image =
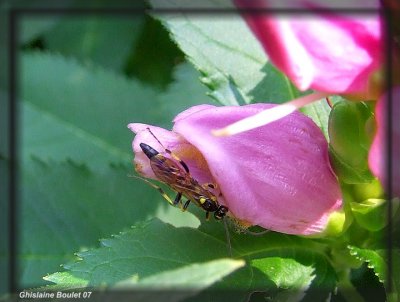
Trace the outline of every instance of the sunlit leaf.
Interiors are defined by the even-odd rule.
[[[165,271],[180,270],[182,274],[179,280],[171,281],[175,286],[191,289],[187,282],[193,277],[193,273],[186,267],[197,263],[227,257],[227,248],[222,224],[212,223],[210,227],[197,229],[187,228],[175,228],[156,219],[147,223],[137,225],[131,230],[116,236],[112,239],[102,241],[102,247],[78,254],[80,260],[65,266],[67,270],[47,276],[46,280],[54,282],[60,287],[71,288],[94,287],[102,285],[114,285],[131,278],[131,282],[135,283],[145,279],[147,285],[157,287]],[[320,254],[305,247],[303,240],[281,234],[272,233],[264,238],[250,237],[246,235],[233,235],[233,251],[236,258],[252,259],[248,265],[218,282],[213,285],[213,290],[224,289],[233,289],[231,301],[242,301],[256,290],[276,295],[276,290],[288,290],[292,293],[296,291],[302,296],[306,295],[315,296],[315,292],[322,284],[326,287],[324,291],[317,290],[318,297],[327,296],[334,286],[335,274],[326,259]],[[192,301],[208,301],[209,292],[204,292]],[[247,242],[245,248],[252,252],[246,255],[242,249],[243,242]],[[214,233],[209,233],[214,227],[220,230]],[[229,295],[228,291],[223,291],[224,296]]]

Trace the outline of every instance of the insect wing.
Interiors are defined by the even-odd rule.
[[[151,167],[154,173],[160,181],[170,185],[173,184],[180,178],[184,179],[185,177],[182,171],[177,165],[175,162],[161,155],[160,155],[153,157],[151,160]]]

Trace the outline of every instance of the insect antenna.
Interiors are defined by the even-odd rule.
[[[228,255],[232,258],[232,247],[231,243],[230,236],[227,223],[226,220],[226,218],[221,219],[223,220],[225,232],[227,244],[228,251]]]
[[[164,147],[164,146],[161,142],[154,134],[148,126],[147,128],[146,128],[157,142],[166,150],[168,150],[168,149]]]
[[[165,147],[161,142],[154,134],[149,127],[145,128],[148,130],[153,137],[164,149],[167,153],[171,155],[173,159],[177,160],[179,162],[186,172],[186,173],[190,173],[189,170],[189,169],[185,162],[182,160],[175,154],[170,150]]]

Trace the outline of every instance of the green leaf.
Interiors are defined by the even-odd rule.
[[[386,291],[387,297],[387,301],[398,301],[400,289],[400,275],[399,271],[400,261],[400,249],[394,247],[392,250],[382,249],[373,250],[371,249],[364,249],[353,246],[348,246],[351,255],[357,259],[367,263],[368,268],[372,269],[377,277],[379,278],[379,281],[383,283]],[[390,252],[391,256],[392,264],[391,271],[391,279],[388,279],[388,258]],[[388,282],[391,282],[390,287],[389,286]],[[389,288],[392,290],[389,292]]]
[[[362,227],[370,231],[376,231],[380,230],[386,226],[388,222],[388,202],[384,199],[380,199],[371,198],[358,202],[351,202],[350,204],[353,215],[358,224]]]
[[[22,156],[28,158],[32,155],[45,159],[62,159],[70,158],[80,163],[84,163],[97,170],[102,170],[107,169],[108,162],[121,162],[130,163],[132,159],[129,147],[129,141],[127,141],[126,151],[108,143],[96,134],[89,133],[80,127],[67,120],[60,119],[60,117],[33,104],[28,102],[23,102],[21,108],[22,125],[21,142],[21,146]]]
[[[195,80],[198,76],[195,70],[186,64],[180,65],[176,70],[176,83],[171,84],[165,93],[161,93],[149,87],[102,69],[85,67],[73,60],[49,53],[41,54],[36,52],[23,54],[21,58],[21,97],[27,103],[23,105],[21,150],[24,155],[32,154],[41,158],[62,159],[68,157],[78,162],[87,164],[90,168],[103,169],[109,161],[129,163],[132,159],[131,146],[132,134],[125,126],[132,121],[153,124],[166,128],[171,127],[174,116],[189,106],[207,102],[204,88]]]
[[[217,284],[214,288],[237,288],[232,292],[224,291],[221,299],[228,301],[246,301],[250,293],[265,292],[264,298],[278,301],[295,300],[295,297],[304,296],[311,301],[318,301],[326,299],[335,288],[336,280],[336,274],[328,259],[323,254],[324,246],[316,241],[295,236],[271,232],[261,236],[254,236],[242,234],[231,234],[231,240],[235,258],[240,258],[248,260],[247,266],[224,279],[221,283]],[[215,223],[202,223],[200,229],[219,238],[225,238],[224,230]],[[299,278],[292,278],[292,270],[296,266]],[[201,294],[199,299],[194,301],[205,301],[206,295]]]
[[[400,269],[399,271],[400,265],[400,249],[396,248],[395,248],[391,250],[392,264],[392,268],[391,273],[392,271],[392,291],[387,294],[391,298],[387,300],[390,301],[397,301],[400,297]]]
[[[259,102],[280,103],[290,100],[301,94],[285,75],[279,71],[270,63],[263,49],[242,18],[238,13],[224,14],[223,18],[217,18],[211,15],[179,12],[181,8],[193,9],[193,3],[169,0],[168,1],[152,0],[150,2],[154,9],[170,10],[174,12],[152,13],[155,17],[161,20],[170,33],[172,38],[193,64],[203,75],[202,82],[211,89],[211,96],[224,105],[234,105]],[[233,8],[231,3],[225,1],[219,2],[209,0],[201,2],[201,6],[225,9],[228,7]]]
[[[225,77],[227,82],[230,75],[233,81],[244,96],[247,103],[253,100],[265,100],[264,96],[257,95],[257,91],[253,91],[255,87],[266,75],[260,70],[267,62],[267,57],[256,39],[252,34],[241,17],[236,14],[230,14],[224,15],[224,18],[217,18],[207,15],[188,14],[177,12],[169,14],[168,13],[156,14],[155,16],[160,19],[170,32],[173,38],[181,49],[204,76],[208,86],[220,87],[222,79]],[[159,1],[155,0],[150,2],[154,8],[163,8],[174,9],[181,8],[182,3],[177,3],[173,1]],[[225,104],[233,104],[229,99],[222,102]],[[191,4],[183,4],[184,7]]]
[[[264,272],[265,272],[269,279],[273,280],[277,287],[288,289],[288,288],[293,287],[297,288],[308,287],[311,282],[314,278],[313,273],[313,268],[311,267],[304,266],[292,259],[284,259],[280,257],[270,257],[266,259],[256,259],[252,261],[253,266],[258,268]]]
[[[192,65],[188,63],[184,63],[177,66],[174,71],[173,77],[173,81],[165,92],[159,94],[157,101],[158,101],[157,108],[153,108],[161,115],[170,117],[168,123],[164,122],[160,125],[167,128],[172,127],[172,120],[178,113],[192,106],[203,104],[211,104],[215,105],[215,103],[206,96],[206,88],[199,83],[199,73],[194,69]]]
[[[298,248],[290,251],[287,247],[273,252],[276,256],[270,256],[252,260],[252,266],[259,269],[265,276],[275,284],[278,290],[274,297],[280,301],[290,297],[290,299],[299,300],[303,299],[313,301],[321,301],[327,298],[334,289],[336,284],[336,276],[334,271],[327,259],[322,256],[315,251],[310,251],[306,252],[303,248]],[[267,254],[271,255],[272,251]]]
[[[131,230],[116,236],[112,239],[102,241],[102,247],[79,254],[80,260],[76,262],[65,265],[66,271],[49,275],[45,279],[56,283],[60,287],[71,288],[94,287],[102,285],[114,285],[126,279],[133,278],[133,283],[145,280],[147,285],[151,284],[156,287],[160,284],[157,276],[169,274],[171,270],[180,270],[188,273],[172,283],[183,288],[194,275],[186,267],[200,262],[209,261],[226,257],[227,251],[223,227],[220,223],[212,222],[202,225],[200,229],[182,228],[176,228],[155,219],[146,223],[137,225]],[[224,296],[231,295],[231,301],[243,301],[253,290],[265,291],[289,289],[294,291],[300,288],[304,296],[304,289],[311,288],[307,293],[311,297],[317,295],[311,289],[316,289],[323,285],[326,290],[324,297],[334,288],[335,275],[327,260],[323,255],[312,249],[316,247],[313,243],[306,244],[307,240],[281,234],[272,233],[262,238],[235,234],[232,239],[234,254],[237,258],[249,261],[247,266],[224,278],[212,286],[213,294],[215,289],[235,289],[231,291],[223,290]],[[204,292],[193,301],[209,301],[209,292]],[[296,279],[292,274],[295,267],[297,271]]]
[[[245,262],[243,260],[225,259],[219,259],[203,263],[194,263],[174,270],[170,270],[144,278],[140,280],[135,279],[130,279],[117,283],[116,287],[121,288],[127,288],[131,287],[136,288],[170,289],[176,289],[189,288],[198,290],[203,289],[218,281],[225,276],[231,273],[239,268],[244,266]]]
[[[207,94],[216,101],[225,105],[233,105],[246,104],[246,100],[239,90],[237,86],[231,76],[224,74],[220,72],[216,72],[210,77],[205,76],[201,78],[201,82],[207,86],[211,91]]]
[[[131,16],[97,16],[77,15],[64,17],[61,22],[44,36],[44,40],[45,44],[49,50],[60,53],[65,56],[70,57],[74,57],[84,62],[92,62],[117,71],[122,71],[132,47],[134,47],[142,29],[144,17],[143,14],[135,14]]]
[[[349,245],[348,248],[350,250],[350,254],[357,259],[368,263],[368,267],[374,270],[375,274],[379,279],[383,283],[387,282],[386,277],[387,279],[387,264],[385,263],[385,259],[387,254],[387,250],[378,250],[364,249]]]
[[[189,265],[173,270],[166,271],[140,280],[135,276],[129,280],[119,282],[115,288],[119,289],[138,290],[145,290],[146,294],[139,295],[135,294],[133,300],[138,301],[180,301],[189,297],[194,296],[200,291],[205,289],[222,278],[231,273],[239,268],[244,266],[245,262],[241,260],[225,259],[220,259],[202,263],[197,263]]]
[[[326,139],[329,141],[328,126],[329,115],[331,111],[331,109],[327,103],[326,100],[320,100],[320,101],[312,103],[301,108],[301,111],[312,119],[322,131]]]
[[[74,276],[72,280],[62,279],[69,288],[82,287],[81,283],[77,284],[74,280],[86,280],[85,286],[113,285],[136,274],[139,280],[167,270],[171,270],[194,263],[226,257],[226,250],[225,243],[197,230],[188,228],[175,228],[158,220],[152,221],[136,225],[130,230],[117,235],[112,239],[101,240],[103,247],[78,254],[81,260],[64,266],[69,271],[46,277],[46,280],[58,283],[60,279],[70,275]],[[203,247],[213,246],[212,250]]]
[[[147,117],[151,116],[154,100],[157,95],[153,90],[133,81],[127,80],[103,69],[85,67],[70,59],[66,60],[63,56],[46,53],[42,54],[34,52],[21,55],[21,96],[23,100],[31,104],[39,111],[41,115],[51,117],[53,122],[60,121],[58,127],[68,128],[69,132],[98,146],[106,153],[110,153],[119,156],[119,161],[126,162],[130,159],[130,143],[132,136],[126,125],[131,121],[145,122]],[[23,127],[33,138],[38,135],[45,135],[47,131],[43,128],[39,128],[41,132],[33,133]],[[50,149],[43,157],[59,158],[55,150]],[[92,153],[93,161],[107,162],[107,158],[103,158],[99,155]],[[40,123],[39,127],[51,128],[52,124]],[[95,162],[87,161],[87,165],[99,168]],[[22,149],[30,147],[22,142]],[[49,140],[56,138],[50,135]],[[80,152],[75,146],[76,150],[75,154]]]
[[[364,183],[371,182],[374,178],[369,170],[368,163],[368,153],[373,134],[367,130],[369,121],[372,119],[373,115],[370,108],[364,103],[347,101],[344,100],[339,102],[335,103],[329,116],[329,123],[328,128],[330,140],[330,153],[333,165],[336,173],[343,182],[352,184],[359,183]]]
[[[134,181],[126,175],[133,169],[125,166],[110,166],[102,172],[92,172],[85,167],[71,162],[58,163],[54,162],[46,163],[37,159],[25,159],[23,163],[22,177],[19,183],[21,189],[19,223],[19,278],[21,287],[30,287],[40,285],[42,276],[59,268],[60,263],[72,260],[72,253],[81,250],[85,250],[97,245],[98,238],[103,238],[129,227],[136,222],[144,220],[155,212],[160,205],[167,206],[161,202],[157,191],[149,189],[139,181]]]
[[[172,72],[177,63],[184,61],[184,56],[175,43],[172,42],[168,33],[158,20],[146,15],[143,29],[132,52],[131,52],[124,68],[124,72],[129,75],[139,79],[142,81],[164,89],[172,80]]]

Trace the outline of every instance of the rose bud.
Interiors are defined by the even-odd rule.
[[[281,233],[307,235],[322,232],[328,224],[330,214],[340,209],[342,202],[341,191],[336,178],[331,169],[328,156],[328,145],[322,132],[311,119],[297,111],[268,125],[229,137],[216,137],[211,134],[211,130],[216,127],[221,127],[273,107],[271,104],[254,104],[243,106],[233,106],[217,107],[209,105],[203,105],[192,107],[176,116],[172,131],[148,125],[133,123],[127,127],[137,134],[132,144],[135,155],[136,170],[146,178],[155,178],[150,166],[149,160],[143,153],[139,143],[146,143],[167,157],[169,156],[147,129],[148,126],[165,148],[170,150],[186,163],[189,168],[191,176],[201,183],[216,183],[221,194],[218,198],[218,203],[229,208],[229,216],[245,226],[256,225]]]

